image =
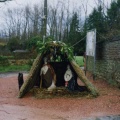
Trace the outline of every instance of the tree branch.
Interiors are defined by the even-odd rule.
[[[0,2],[4,2],[11,1],[13,0],[0,0]]]

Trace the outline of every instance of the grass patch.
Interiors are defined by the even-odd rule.
[[[76,56],[74,57],[76,62],[79,66],[84,66],[83,57],[84,56]]]
[[[10,59],[14,59],[14,56],[1,56],[0,54],[0,62],[6,62],[6,60]]]
[[[31,66],[29,65],[12,65],[8,66],[0,66],[0,73],[10,72],[23,71],[29,71]]]
[[[7,65],[9,66],[5,65],[5,66],[0,65],[0,73],[10,72],[23,71],[29,71],[31,67],[31,65],[27,64],[25,65]],[[75,58],[74,56],[76,63],[80,66],[84,66],[83,57],[81,56],[77,56]]]
[[[0,46],[4,46],[8,44],[4,42],[0,42]]]

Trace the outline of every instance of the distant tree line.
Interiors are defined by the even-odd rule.
[[[64,2],[58,2],[56,6],[48,6],[47,28],[47,38],[58,41],[62,41],[74,47],[74,50],[77,55],[82,55],[85,50],[85,46],[86,40],[85,36],[87,31],[96,28],[97,32],[100,35],[106,38],[113,37],[114,35],[118,35],[120,32],[120,0],[116,0],[112,2],[111,3],[110,7],[108,7],[103,4],[97,5],[97,7],[93,9],[93,10],[89,16],[87,16],[87,10],[86,6],[81,7],[74,9],[71,12],[69,8],[69,4],[68,2],[68,7],[65,6]],[[37,41],[43,41],[43,14],[44,10],[43,5],[35,5],[31,8],[28,4],[25,8],[10,9],[9,8],[5,14],[5,19],[4,28],[1,32],[2,35],[3,33],[6,37],[7,36],[8,44],[9,49],[12,51],[16,49],[26,49],[35,50]],[[84,9],[85,19],[84,21],[82,17],[81,18],[82,11],[81,9]],[[97,41],[104,39],[99,36],[97,36]],[[77,44],[74,44],[81,40],[82,38],[83,40]]]

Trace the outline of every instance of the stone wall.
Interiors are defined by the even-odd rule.
[[[107,41],[97,43],[96,48],[96,53],[95,70],[95,74],[97,77],[101,77],[106,79],[109,83],[116,85],[120,84],[120,38],[115,38],[117,39],[114,39]],[[93,70],[94,66],[94,63],[93,65],[94,58],[89,56],[88,58],[87,56],[87,70],[92,72],[93,74],[94,68]]]

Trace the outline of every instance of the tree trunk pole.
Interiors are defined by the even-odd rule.
[[[75,61],[72,61],[70,62],[75,71],[80,79],[86,86],[91,92],[92,95],[96,97],[96,96],[100,95],[99,94],[97,90],[93,85],[87,78],[84,73],[76,63]]]

